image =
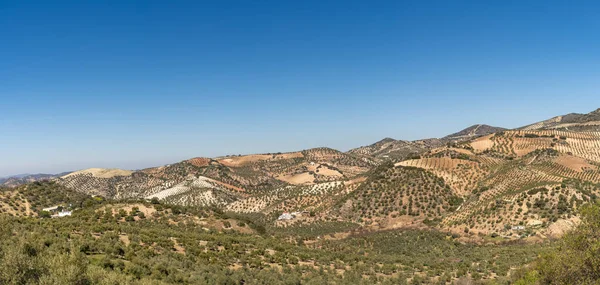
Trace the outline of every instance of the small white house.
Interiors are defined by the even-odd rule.
[[[63,211],[58,213],[58,217],[60,217],[71,216],[72,214],[72,212],[70,211]]]
[[[59,218],[63,217],[70,216],[72,215],[72,211],[63,210],[63,211],[57,213],[51,216],[54,218]]]
[[[59,210],[57,209],[61,206],[52,206],[54,207],[43,208],[42,211],[51,212],[55,212]]]
[[[277,218],[279,219],[277,220],[291,220],[295,217],[289,213],[285,212]]]

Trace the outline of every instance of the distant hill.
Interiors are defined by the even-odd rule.
[[[9,187],[14,187],[32,182],[49,180],[69,174],[71,172],[65,172],[57,174],[25,174],[15,175],[3,178],[0,178],[0,186]]]
[[[141,198],[156,198],[166,199],[172,196],[180,196],[186,193],[204,197],[207,199],[196,199],[200,205],[211,205],[219,199],[212,199],[217,195],[227,200],[242,195],[241,193],[261,193],[267,190],[294,185],[308,185],[349,179],[368,171],[377,164],[373,158],[344,153],[330,148],[314,148],[298,152],[246,155],[215,158],[195,158],[164,166],[135,171],[129,171],[114,169],[90,169],[77,171],[55,179],[60,184],[93,195],[99,195],[116,199]],[[190,199],[182,198],[178,201],[187,201]]]
[[[41,212],[43,208],[59,205],[66,206],[70,204],[80,207],[83,201],[91,197],[60,185],[52,181],[42,180],[9,188],[0,188],[0,214],[4,213],[14,216],[36,216]]]
[[[560,130],[583,131],[600,131],[600,108],[587,114],[572,113],[565,115],[553,117],[553,118],[525,126],[517,129],[524,130],[542,130],[553,129]]]
[[[90,196],[95,195],[116,200],[144,199],[176,206],[210,207],[230,213],[259,217],[261,222],[278,231],[292,225],[300,226],[339,223],[336,231],[376,231],[417,227],[429,227],[469,239],[480,239],[501,236],[505,239],[520,239],[534,236],[541,238],[559,236],[576,222],[579,207],[600,197],[600,132],[593,131],[600,119],[600,110],[586,114],[568,114],[513,130],[485,125],[475,125],[442,138],[408,141],[389,138],[345,152],[323,147],[293,152],[238,155],[210,158],[197,157],[167,165],[134,171],[93,168],[56,176],[26,176],[12,181],[27,179],[51,179],[57,186]],[[24,207],[10,189],[6,189],[6,210],[15,213]]]
[[[402,160],[413,156],[417,156],[429,150],[443,145],[442,141],[438,139],[431,139],[412,141],[397,140],[390,138],[386,138],[371,145],[356,148],[347,152],[351,154],[373,157],[379,159],[383,159]]]
[[[474,125],[465,129],[439,139],[437,138],[419,140],[413,141],[397,140],[390,138],[386,138],[373,144],[353,149],[347,152],[352,154],[369,156],[381,159],[390,159],[396,161],[400,161],[410,157],[418,156],[430,150],[444,145],[449,142],[459,142],[494,133],[506,130],[505,128],[495,127],[481,124],[479,125]]]
[[[25,173],[23,174],[19,174],[6,176],[4,177],[0,177],[0,179],[17,178],[22,178],[27,176],[34,175],[29,173]],[[44,175],[42,174],[37,174],[40,175]]]
[[[477,124],[479,125],[474,125],[458,132],[454,133],[442,138],[442,140],[447,141],[461,141],[478,137],[506,130],[505,128],[491,126],[483,124]]]

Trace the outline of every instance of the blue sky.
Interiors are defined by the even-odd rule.
[[[600,107],[600,5],[592,1],[66,1],[0,1],[0,175],[28,172],[56,172],[93,167],[143,168],[200,156],[288,151],[324,146],[345,150],[386,138],[409,139],[440,137],[478,123],[514,127],[571,112],[588,112]]]

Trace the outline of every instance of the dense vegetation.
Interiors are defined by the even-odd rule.
[[[56,183],[49,181],[40,181],[24,185],[19,186],[15,188],[0,188],[0,213],[4,213],[13,216],[30,216],[39,215],[44,207],[58,206],[69,207],[70,204],[74,207],[82,207],[84,203],[92,204],[100,198],[94,199],[87,195],[74,191]]]
[[[387,140],[346,154],[326,147],[297,152],[214,158],[197,158],[161,167],[109,175],[83,171],[51,182],[38,182],[0,191],[0,284],[509,284],[600,284],[600,242],[600,206],[585,206],[597,202],[600,194],[600,133],[577,133],[552,130],[506,131],[480,139],[455,142],[433,149],[429,143]],[[52,218],[42,208],[57,206],[75,209],[72,217]],[[580,216],[584,220],[578,229],[559,241],[551,240],[576,225]],[[393,165],[393,153],[411,154],[415,148],[423,150]]]
[[[362,185],[354,192],[350,196],[353,203],[351,214],[355,219],[366,220],[381,218],[402,216],[406,215],[431,219],[436,219],[444,213],[455,210],[462,201],[460,197],[454,195],[449,186],[440,178],[428,171],[412,167],[393,166],[389,163],[381,166],[373,173],[367,182]]]
[[[110,202],[86,197],[71,217],[60,218],[18,217],[0,216],[0,284],[333,284],[412,284],[458,282],[466,279],[487,282],[496,277],[494,282],[507,283],[510,269],[530,262],[546,245],[509,244],[481,246],[459,243],[457,237],[431,230],[411,230],[370,233],[357,231],[356,225],[348,223],[322,222],[309,226],[293,226],[285,228],[265,227],[265,216],[224,213],[217,208],[188,207],[162,204],[156,199],[149,201]],[[55,196],[55,184],[47,183],[29,189],[37,193],[48,193],[50,198]],[[329,234],[351,230],[351,235],[336,239]]]
[[[524,277],[519,281],[519,284],[600,284],[600,205],[598,204],[584,206],[581,210],[582,222],[577,228],[566,235],[559,244],[556,249],[546,254],[538,260],[532,270],[526,273]]]
[[[506,274],[511,267],[527,263],[535,257],[541,246],[519,244],[515,245],[480,247],[460,244],[440,233],[425,231],[394,232],[353,237],[342,241],[327,241],[319,246],[290,243],[268,235],[244,234],[231,230],[201,229],[198,225],[186,223],[166,208],[154,217],[129,219],[97,212],[97,207],[79,211],[74,217],[62,219],[22,219],[3,217],[0,222],[2,228],[11,230],[2,232],[0,258],[0,283],[5,284],[259,284],[316,284],[330,283],[353,284],[403,284],[410,280],[414,284],[456,280],[467,277],[478,280],[496,274]],[[177,225],[171,221],[180,221]]]

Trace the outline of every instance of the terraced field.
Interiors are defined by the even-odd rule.
[[[591,169],[592,165],[581,159],[562,154],[552,149],[538,149],[518,160],[509,161],[497,168],[486,177],[479,182],[479,188],[475,190],[473,195],[464,196],[466,201],[457,211],[446,216],[441,223],[441,227],[447,230],[461,231],[468,228],[471,233],[500,234],[507,237],[519,237],[525,230],[544,233],[551,230],[554,226],[572,218],[573,214],[581,203],[588,202],[596,196],[596,190],[583,190],[576,184],[565,184],[565,181],[580,181],[584,183],[598,183],[598,169]],[[539,193],[552,193],[549,196]]]
[[[485,151],[493,151],[502,153],[508,156],[519,157],[526,155],[538,149],[552,148],[564,154],[569,154],[584,158],[596,162],[600,162],[600,132],[575,132],[556,130],[542,130],[528,131],[521,130],[517,131],[506,131],[478,139],[470,143],[471,145],[479,154]]]
[[[421,168],[428,171],[440,178],[459,196],[465,200],[456,210],[441,215],[440,228],[451,232],[471,235],[475,233],[487,235],[493,234],[513,238],[537,234],[551,236],[557,232],[564,232],[564,225],[573,223],[574,215],[579,206],[592,200],[598,195],[596,188],[584,190],[580,188],[581,183],[600,184],[600,168],[597,160],[600,147],[600,132],[576,132],[554,129],[505,131],[475,139],[460,148],[446,147],[432,150],[418,158],[401,161],[395,165]],[[566,185],[565,181],[580,181]]]

